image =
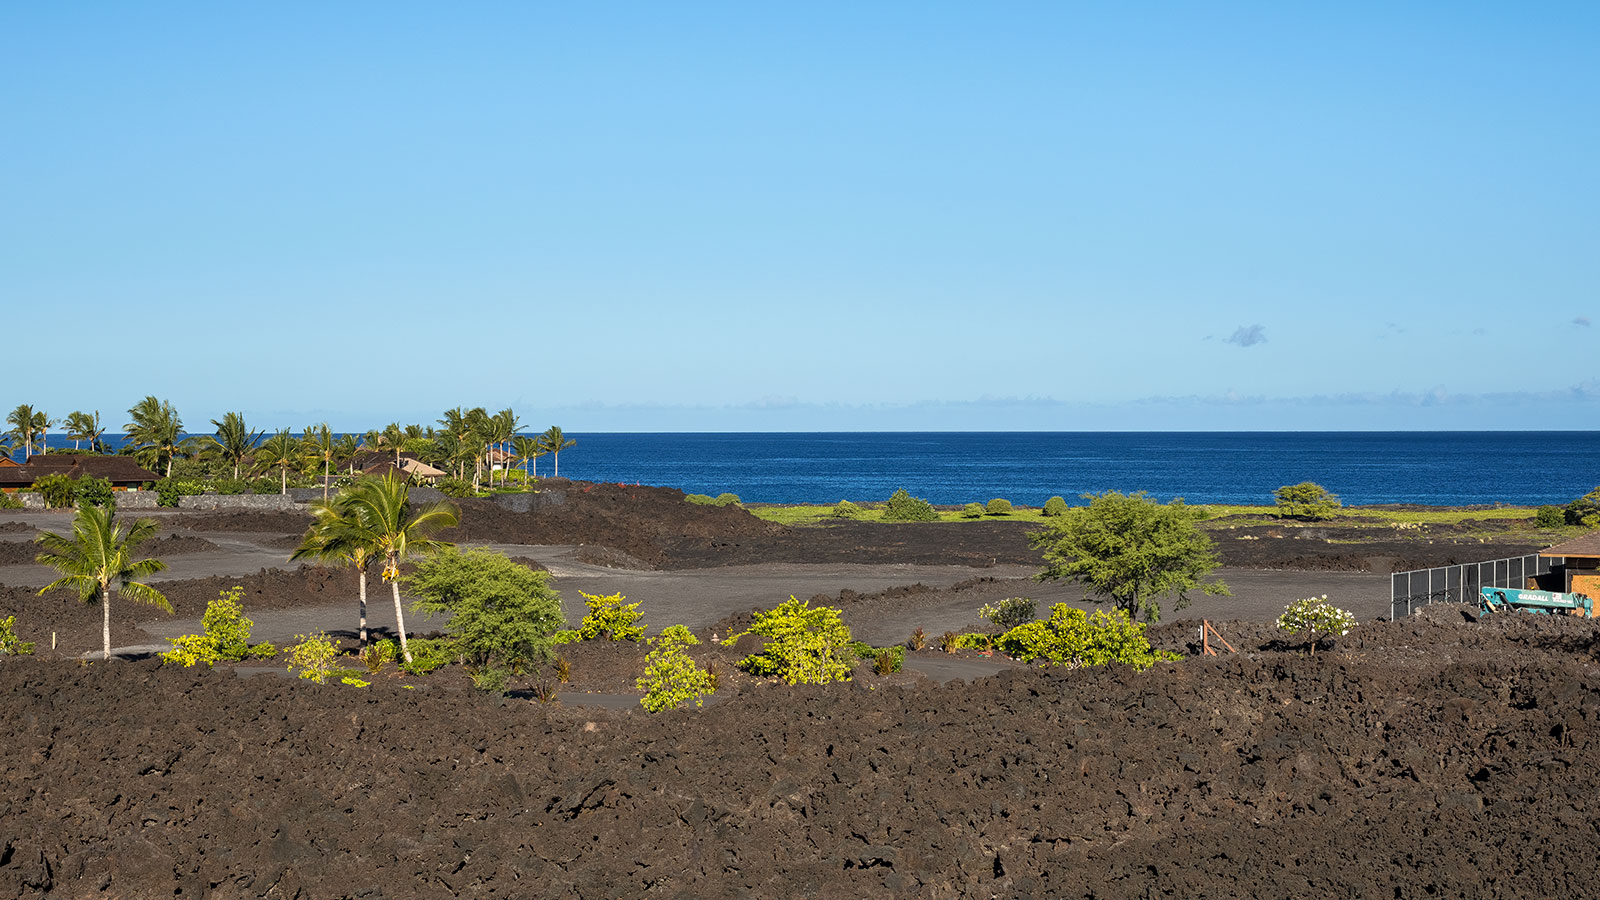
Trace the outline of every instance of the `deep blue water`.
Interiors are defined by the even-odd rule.
[[[1413,503],[1439,505],[1564,503],[1600,485],[1600,431],[1573,432],[1101,433],[714,433],[696,434],[568,433],[579,442],[561,455],[561,474],[578,479],[663,485],[714,495],[728,490],[751,502],[821,502],[882,500],[900,486],[935,503],[954,504],[1000,497],[1035,506],[1056,493],[1073,501],[1084,492],[1144,490],[1163,500],[1180,495],[1192,503],[1264,503],[1281,484],[1317,480],[1350,504]],[[549,456],[539,460],[541,474],[550,474]],[[52,433],[51,446],[71,445]]]

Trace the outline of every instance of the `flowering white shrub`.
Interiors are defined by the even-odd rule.
[[[1346,635],[1355,625],[1355,617],[1351,612],[1337,607],[1327,602],[1327,595],[1317,598],[1298,599],[1289,604],[1275,622],[1279,629],[1303,635],[1313,653],[1317,643],[1325,637]]]

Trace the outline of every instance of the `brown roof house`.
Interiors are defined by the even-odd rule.
[[[142,484],[159,480],[160,476],[141,467],[132,458],[119,456],[84,456],[69,454],[61,454],[56,456],[32,455],[25,464],[0,468],[0,490],[13,491],[30,489],[38,479],[47,475],[64,475],[75,480],[84,477],[98,477],[110,481],[114,489],[124,490],[137,488]]]
[[[402,477],[419,484],[431,484],[441,477],[445,477],[447,473],[413,458],[402,456],[400,465],[396,466],[392,460],[386,460],[369,466],[363,470],[363,475],[378,476],[397,471]]]
[[[1600,602],[1600,530],[1596,530],[1545,549],[1538,554],[1542,557],[1564,559],[1564,565],[1553,567],[1552,575],[1559,571],[1563,579],[1560,589],[1564,592],[1584,594]]]

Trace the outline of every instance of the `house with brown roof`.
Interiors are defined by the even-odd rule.
[[[74,480],[85,477],[105,478],[117,490],[137,489],[141,485],[159,480],[160,476],[139,466],[132,458],[121,456],[87,456],[67,454],[59,454],[55,456],[39,455],[30,456],[25,464],[0,468],[0,490],[13,492],[30,489],[37,480],[47,475],[63,475]]]
[[[1552,567],[1552,575],[1561,574],[1562,587],[1556,588],[1564,592],[1584,594],[1600,601],[1600,530],[1596,530],[1545,549],[1539,553],[1539,557],[1563,559],[1562,565]]]

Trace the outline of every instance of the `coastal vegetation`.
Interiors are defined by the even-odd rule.
[[[103,658],[109,661],[111,651],[110,598],[118,590],[129,600],[156,606],[169,613],[173,610],[165,596],[142,580],[166,568],[166,563],[154,558],[136,558],[139,546],[157,534],[158,526],[154,520],[143,518],[126,525],[116,520],[114,508],[86,506],[79,509],[73,520],[73,533],[69,536],[45,530],[35,540],[43,548],[36,561],[54,569],[62,576],[41,590],[40,595],[60,587],[76,591],[81,602],[100,605],[102,613]]]
[[[1342,505],[1340,499],[1321,485],[1308,481],[1296,484],[1282,486],[1274,491],[1275,504],[1281,516],[1315,521],[1331,518]]]

